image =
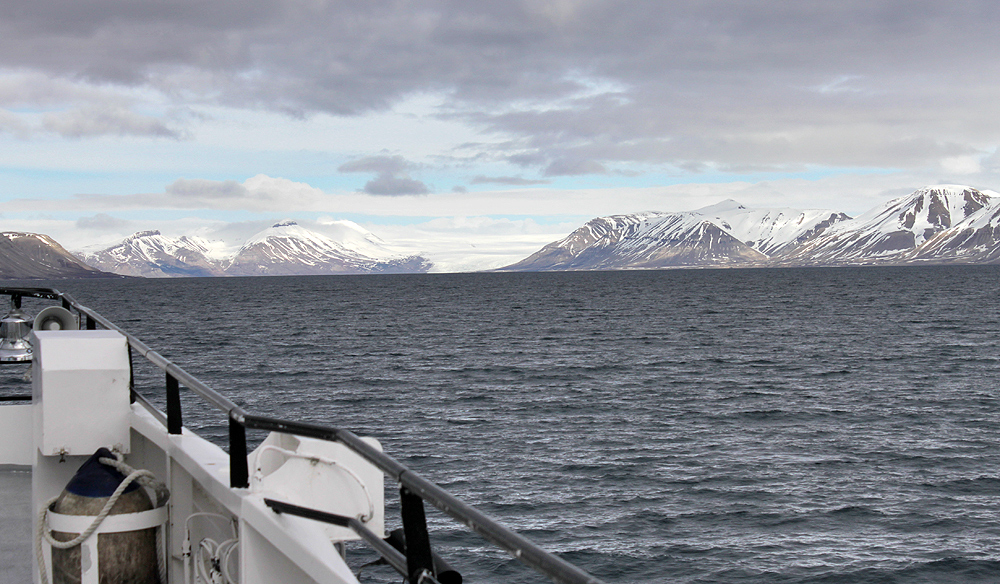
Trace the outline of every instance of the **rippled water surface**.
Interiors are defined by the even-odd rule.
[[[773,583],[1000,582],[1000,383],[1000,269],[993,267],[748,270],[89,281],[56,284],[248,409],[257,413],[331,424],[377,437],[392,456],[607,582]],[[542,582],[478,539],[434,514],[432,543],[473,582]],[[185,397],[185,423],[223,442],[225,419]],[[138,389],[161,399],[162,376],[142,371]],[[397,582],[387,567],[364,568],[363,582]]]

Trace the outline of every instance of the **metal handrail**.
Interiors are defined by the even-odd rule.
[[[139,339],[125,331],[95,311],[79,303],[71,296],[54,289],[42,288],[0,288],[0,293],[14,297],[27,296],[61,301],[64,307],[73,309],[88,319],[87,328],[93,328],[94,323],[124,335],[130,347],[164,372],[168,379],[168,394],[171,379],[192,391],[219,410],[226,413],[230,423],[231,484],[235,487],[247,487],[246,429],[274,431],[342,443],[400,484],[401,488],[417,496],[511,554],[514,558],[560,584],[603,584],[600,580],[572,564],[558,557],[459,499],[347,430],[256,415],[248,412],[152,349]],[[166,416],[133,389],[136,400],[166,426],[171,427],[170,395],[168,395],[168,411]]]

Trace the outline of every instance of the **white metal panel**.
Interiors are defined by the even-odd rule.
[[[295,437],[272,432],[250,456],[251,492],[281,501],[338,515],[358,518],[372,531],[381,537],[384,532],[384,475],[379,469],[342,444],[305,437]],[[352,530],[327,524],[324,529],[330,539],[338,542],[361,539]],[[374,439],[366,436],[363,440],[381,451],[381,445]]]
[[[131,411],[129,400],[130,367],[125,337],[114,331],[99,330],[93,331],[34,331],[33,396],[35,411],[35,441],[41,453],[48,456],[71,454],[91,454],[100,447],[115,448],[124,453],[129,451],[129,435]]]
[[[325,535],[322,524],[308,519],[277,513],[266,507],[261,496],[251,496],[244,497],[240,525],[240,538],[241,584],[272,584],[278,582],[285,584],[358,584],[357,580],[334,546]]]
[[[8,405],[0,406],[0,466],[6,465],[30,467],[34,460],[32,453],[33,432],[32,423],[32,404],[24,404],[22,405]]]
[[[167,433],[166,428],[155,419],[139,405],[135,403],[132,410],[132,428],[150,442],[145,448],[159,448],[172,462],[171,467],[178,466],[202,489],[223,508],[234,515],[239,513],[242,495],[246,489],[230,489],[229,484],[230,479],[229,456],[222,449],[183,427],[181,435],[172,435]]]

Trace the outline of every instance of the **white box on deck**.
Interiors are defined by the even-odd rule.
[[[32,381],[35,412],[35,441],[42,455],[53,456],[62,454],[89,455],[101,447],[115,448],[124,453],[129,453],[130,437],[130,370],[126,338],[117,332],[104,330],[34,331]]]

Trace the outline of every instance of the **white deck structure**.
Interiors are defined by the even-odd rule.
[[[342,554],[342,542],[362,539],[411,582],[436,582],[438,567],[431,551],[422,506],[428,501],[553,580],[572,584],[599,583],[595,578],[538,548],[381,453],[378,443],[341,430],[252,416],[90,310],[55,290],[24,294],[54,299],[78,312],[89,330],[34,331],[32,341],[34,353],[30,401],[0,403],[0,492],[3,496],[0,576],[4,584],[27,582],[30,564],[31,582],[48,584],[52,576],[50,545],[42,543],[43,571],[33,557],[40,510],[63,490],[81,465],[99,448],[113,449],[132,468],[150,470],[171,492],[163,509],[144,512],[162,522],[159,549],[168,584],[190,584],[211,579],[226,584],[357,584]],[[230,426],[229,453],[182,427],[178,389],[180,383],[228,415]],[[166,371],[167,414],[158,411],[131,389],[131,355],[135,351]],[[408,555],[401,554],[384,541],[384,475],[400,484]],[[83,584],[97,584],[101,567],[97,558],[98,532],[132,529],[114,526],[122,516],[111,515],[81,546],[84,559],[79,572]],[[78,525],[58,531],[80,533],[94,521],[48,512],[47,524]],[[254,452],[246,453],[245,428],[273,430]]]
[[[358,538],[354,533],[303,518],[275,513],[264,504],[265,496],[351,516],[363,515],[378,533],[382,532],[383,473],[340,445],[275,436],[263,449],[261,469],[250,488],[234,489],[229,486],[229,454],[186,429],[179,435],[168,434],[166,427],[139,404],[129,404],[129,368],[126,339],[116,331],[83,331],[37,332],[32,404],[0,407],[0,463],[12,469],[19,465],[31,468],[31,510],[40,509],[43,502],[60,493],[84,461],[103,445],[123,453],[129,466],[149,470],[166,483],[171,492],[165,542],[169,584],[185,583],[186,534],[194,545],[206,537],[221,542],[229,525],[236,525],[239,547],[231,561],[240,583],[307,582],[356,583],[334,542]],[[323,501],[309,501],[319,487],[346,494]],[[27,474],[5,472],[5,482],[16,488],[25,486]],[[19,533],[18,540],[36,532],[38,518],[32,512],[30,534]],[[39,569],[33,565],[34,580],[38,583]]]

